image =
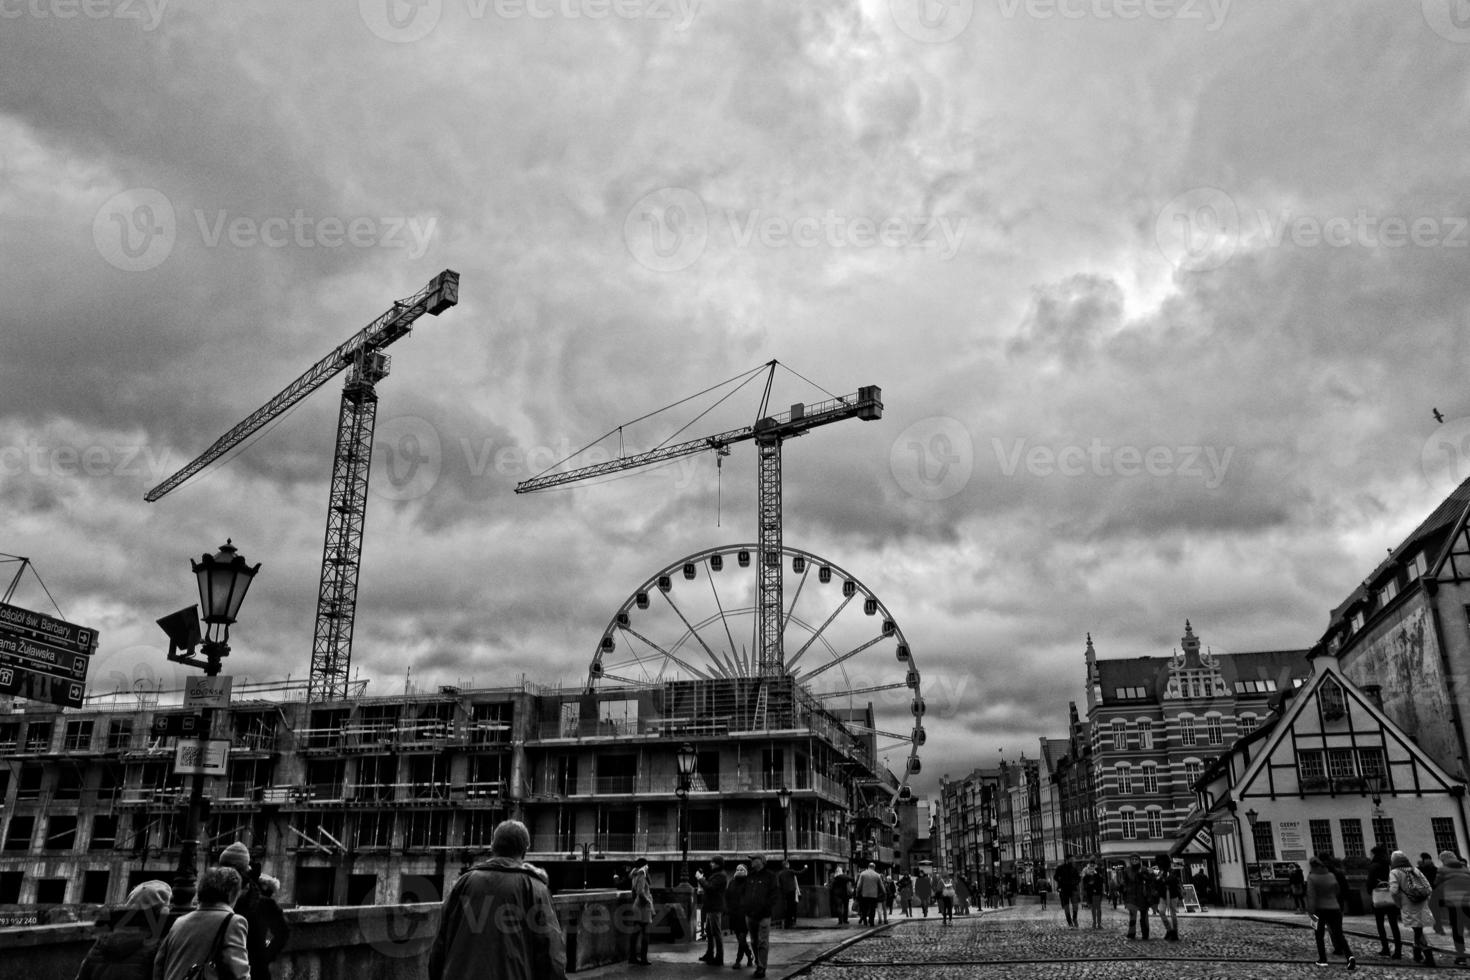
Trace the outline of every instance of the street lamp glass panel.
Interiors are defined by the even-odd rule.
[[[203,555],[201,561],[190,563],[198,580],[202,617],[206,623],[228,625],[234,623],[249,587],[261,565],[249,566],[228,540],[215,556]]]
[[[783,786],[778,792],[778,800],[783,812],[789,807],[792,793],[789,788]]]
[[[697,754],[691,743],[684,743],[679,750],[677,757],[678,773],[685,778],[691,776],[695,770],[697,763]]]

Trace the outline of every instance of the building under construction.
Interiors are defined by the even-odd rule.
[[[857,857],[893,862],[896,778],[874,759],[873,712],[832,711],[788,677],[724,679],[565,691],[532,687],[439,691],[308,703],[303,687],[256,699],[246,687],[211,718],[212,736],[230,741],[225,775],[205,777],[207,817],[200,841],[211,860],[230,842],[244,841],[289,900],[304,906],[434,900],[466,866],[487,850],[493,826],[507,816],[525,820],[532,833],[531,861],[547,869],[554,889],[606,886],[624,865],[646,856],[655,886],[681,881],[685,846],[690,864],[760,851],[779,858],[785,850],[809,887]],[[179,710],[166,694],[145,699],[117,696],[78,710],[18,702],[0,711],[0,908],[117,904],[138,880],[175,878],[191,777],[174,773],[175,739],[153,735],[155,717]],[[692,772],[682,777],[677,759],[692,750]]]

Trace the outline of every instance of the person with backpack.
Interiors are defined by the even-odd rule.
[[[1433,917],[1428,908],[1428,901],[1432,894],[1432,887],[1422,871],[1413,866],[1405,852],[1397,850],[1392,853],[1390,860],[1390,893],[1397,903],[1402,924],[1412,929],[1414,946],[1413,960],[1431,967],[1435,966],[1432,948],[1426,942],[1424,930],[1433,926]]]
[[[196,965],[204,968],[197,975],[200,980],[250,980],[251,975],[247,944],[247,924],[244,917],[235,913],[233,907],[242,890],[241,876],[235,868],[222,866],[208,869],[199,878],[196,894],[197,908],[178,919],[159,943],[152,969],[153,980],[188,980]]]
[[[947,874],[940,877],[938,904],[943,923],[947,925],[952,925],[954,908],[957,895],[953,877]]]
[[[1335,949],[1346,957],[1346,965],[1349,970],[1356,969],[1356,961],[1350,950],[1342,928],[1343,914],[1342,903],[1346,897],[1340,892],[1339,880],[1321,857],[1314,855],[1308,860],[1312,873],[1304,878],[1304,908],[1314,917],[1317,952],[1316,966],[1323,967],[1328,965],[1324,936],[1327,931],[1331,932]]]

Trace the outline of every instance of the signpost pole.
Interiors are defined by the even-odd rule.
[[[173,904],[175,908],[187,910],[192,904],[196,893],[199,841],[201,830],[205,775],[204,770],[212,727],[213,708],[207,704],[199,709],[200,719],[198,734],[199,758],[193,777],[189,799],[181,834],[181,854],[173,888]],[[202,651],[208,659],[204,671],[206,677],[215,677],[220,673],[222,656],[229,648],[219,643],[204,643]]]

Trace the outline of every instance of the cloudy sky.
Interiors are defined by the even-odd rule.
[[[1090,630],[1103,657],[1169,653],[1188,618],[1215,652],[1308,646],[1337,602],[1470,470],[1470,390],[1466,384],[1470,23],[1453,0],[1338,2],[1195,0],[414,0],[186,4],[172,0],[0,0],[0,551],[30,557],[67,618],[101,630],[97,685],[173,680],[155,619],[195,600],[187,560],[229,538],[262,569],[234,634],[230,672],[255,680],[307,673],[340,382],[334,380],[244,450],[153,505],[142,495],[356,330],[447,267],[462,274],[461,303],[393,347],[393,374],[383,381],[353,662],[373,693],[441,683],[579,682],[608,619],[647,577],[693,551],[754,538],[753,447],[575,491],[514,496],[516,481],[618,425],[774,358],[831,393],[882,386],[884,419],[827,426],[785,447],[785,542],[839,564],[882,600],[911,643],[930,707],[921,788],[1064,732],[1067,701],[1083,698],[1082,645]],[[625,432],[624,448],[647,448],[699,412],[693,405]],[[686,431],[692,437],[754,416],[753,386]],[[775,406],[822,397],[795,373],[777,373]],[[886,652],[853,673],[898,679]],[[14,602],[51,609],[30,575]]]

